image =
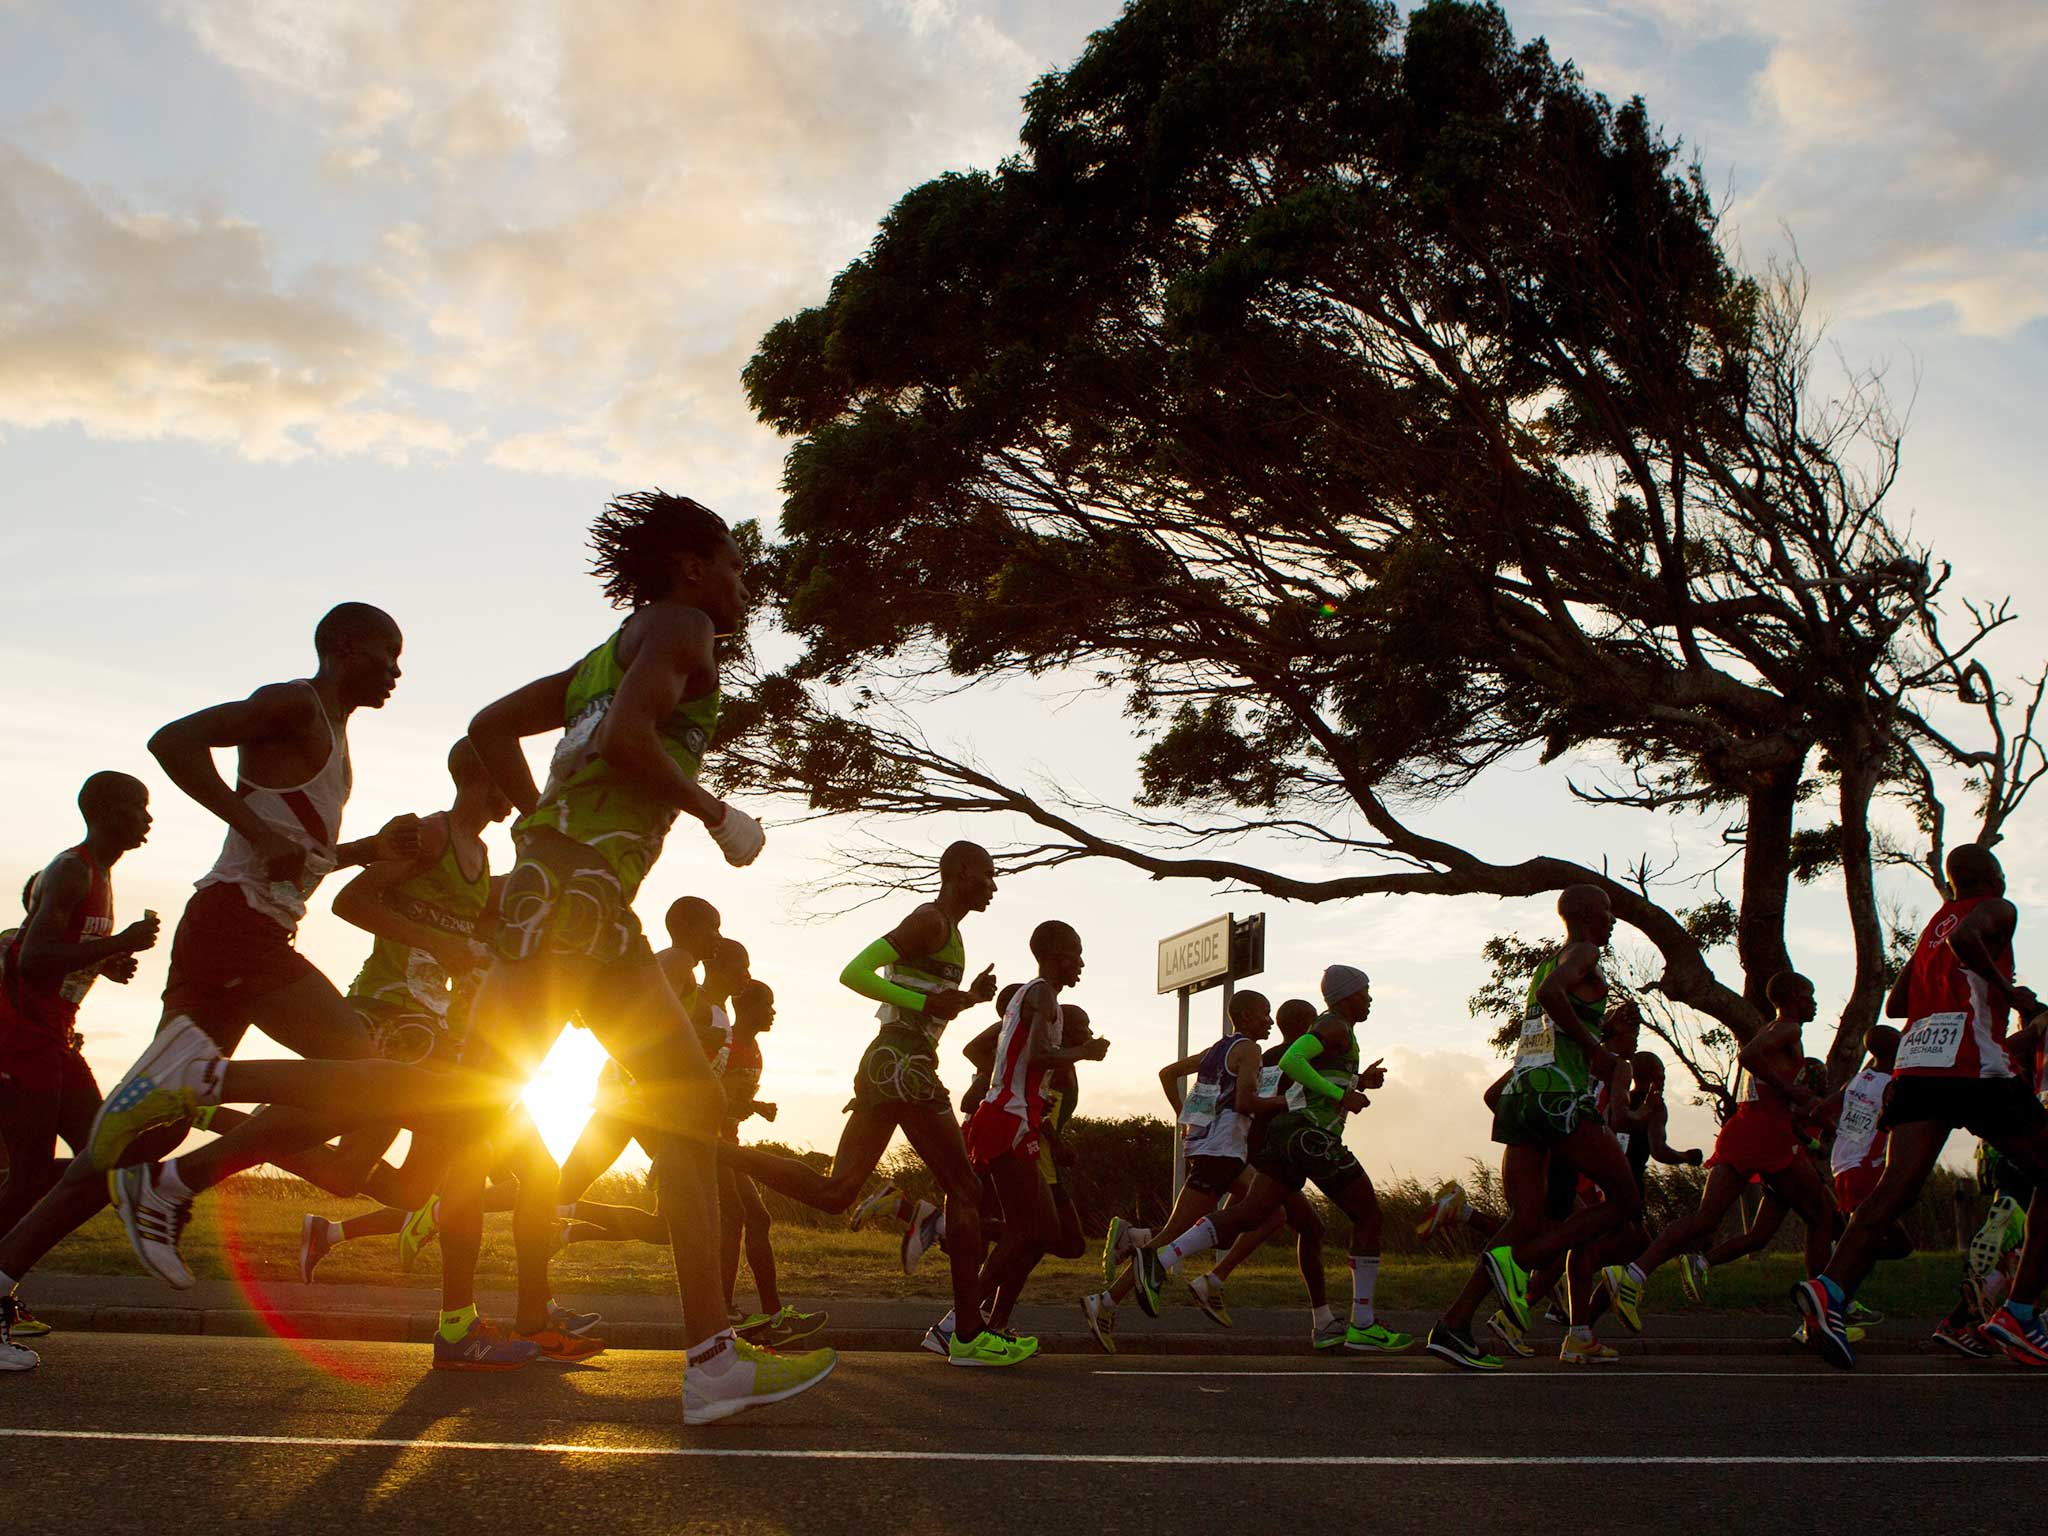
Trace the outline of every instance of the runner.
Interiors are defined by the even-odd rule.
[[[1600,1273],[1617,1313],[1632,1331],[1641,1332],[1640,1307],[1646,1278],[1664,1262],[1714,1232],[1753,1177],[1774,1180],[1774,1189],[1806,1224],[1806,1259],[1809,1276],[1825,1267],[1835,1219],[1833,1195],[1805,1154],[1794,1114],[1813,1115],[1819,1108],[1818,1096],[1800,1079],[1804,1058],[1801,1030],[1816,1014],[1813,983],[1788,970],[1769,979],[1767,994],[1776,1016],[1739,1051],[1738,1107],[1722,1127],[1707,1165],[1711,1169],[1697,1212],[1666,1225],[1639,1260],[1606,1266]]]
[[[1958,1304],[1936,1327],[1933,1340],[1970,1358],[1988,1358],[1999,1349],[1983,1334],[1982,1327],[2004,1302],[2019,1254],[2023,1250],[2035,1181],[2020,1167],[1987,1144],[1980,1144],[1975,1158],[1979,1186],[1990,1197],[1985,1219],[1965,1247],[1965,1265]]]
[[[1854,1367],[1845,1308],[1880,1256],[1887,1232],[1911,1206],[1954,1129],[1970,1130],[2038,1178],[2048,1167],[2048,1112],[2016,1071],[2005,1041],[2009,1008],[2039,1024],[2040,1000],[2014,980],[2012,946],[2017,920],[1998,861],[1988,848],[1967,844],[1951,850],[1946,865],[1952,897],[1931,919],[1887,1000],[1887,1017],[1909,1021],[1896,1053],[1894,1079],[1880,1124],[1891,1133],[1884,1173],[1853,1214],[1823,1273],[1795,1287],[1795,1296],[1821,1358],[1840,1369]],[[2043,1224],[2030,1209],[2027,1238],[2008,1300],[1984,1325],[1985,1334],[2021,1364],[2048,1365],[2048,1339],[2034,1310],[2041,1282]]]
[[[1302,1190],[1291,1191],[1279,1210],[1271,1212],[1257,1226],[1240,1234],[1210,1272],[1188,1281],[1191,1298],[1210,1320],[1223,1327],[1233,1326],[1223,1288],[1231,1273],[1285,1225],[1296,1233],[1297,1265],[1312,1313],[1312,1344],[1319,1349],[1342,1346],[1346,1327],[1328,1307],[1323,1253],[1324,1223],[1308,1195]],[[1289,1046],[1314,1024],[1320,1012],[1312,1002],[1299,998],[1284,1001],[1273,1016],[1281,1040],[1261,1053],[1260,1096],[1282,1096],[1280,1062]],[[1119,1232],[1119,1244],[1105,1243],[1106,1268],[1124,1256],[1115,1250],[1149,1241],[1150,1231],[1126,1227]],[[1248,1151],[1254,1160],[1272,1115],[1255,1116],[1248,1134]],[[1230,1191],[1232,1201],[1246,1198],[1254,1181],[1249,1164]]]
[[[369,1116],[330,1122],[283,1108],[267,1110],[186,1159],[159,1167],[143,1160],[174,1150],[194,1109],[221,1096],[197,1088],[246,1072],[246,1064],[221,1065],[252,1023],[283,1045],[311,1057],[369,1057],[373,1048],[359,1018],[331,983],[292,947],[293,934],[313,888],[332,869],[411,855],[419,844],[415,818],[397,817],[372,838],[339,843],[340,815],[351,785],[345,727],[356,708],[380,708],[399,679],[400,633],[388,615],[367,604],[344,603],[323,616],[313,634],[319,666],[313,678],[263,686],[246,699],[207,708],[161,728],[149,747],[174,783],[229,826],[223,851],[186,906],[174,937],[158,1037],[96,1115],[86,1148],[52,1189],[0,1241],[0,1295],[108,1202],[110,1182],[132,1244],[149,1269],[182,1288],[192,1281],[175,1248],[193,1192],[224,1166],[228,1172],[308,1147]],[[239,751],[238,788],[230,789],[215,769],[212,752],[229,746]],[[289,1102],[258,1074],[247,1102]],[[175,1079],[157,1093],[159,1065]]]
[[[1503,1362],[1480,1349],[1470,1334],[1471,1320],[1488,1292],[1497,1293],[1510,1320],[1522,1333],[1529,1328],[1528,1272],[1606,1235],[1634,1219],[1642,1204],[1624,1153],[1595,1105],[1593,1082],[1612,1078],[1618,1064],[1600,1042],[1609,988],[1599,960],[1615,925],[1607,892],[1585,883],[1561,891],[1557,909],[1566,926],[1566,943],[1556,956],[1541,963],[1532,979],[1516,1060],[1497,1102],[1492,1139],[1503,1145],[1502,1184],[1509,1215],[1462,1291],[1431,1331],[1428,1351],[1464,1368],[1497,1371]],[[1595,1183],[1603,1199],[1555,1222],[1545,1215],[1554,1161]],[[1568,1298],[1572,1334],[1566,1347],[1593,1349],[1589,1297]]]
[[[156,944],[160,925],[153,911],[115,934],[111,869],[124,854],[144,844],[151,825],[146,786],[127,774],[103,770],[86,779],[76,800],[86,828],[82,842],[57,855],[24,891],[25,920],[0,941],[0,1136],[4,1136],[7,1170],[0,1192],[0,1234],[10,1230],[60,1177],[55,1145],[61,1136],[74,1155],[82,1151],[101,1097],[75,1025],[81,1003],[99,976],[124,985],[137,973],[136,955]],[[37,1357],[9,1339],[44,1336],[50,1331],[16,1295],[9,1315],[0,1320],[0,1369],[29,1369]]]
[[[676,996],[694,1019],[701,1010],[697,995],[700,985],[698,968],[720,938],[721,917],[717,908],[701,898],[686,896],[672,902],[665,915],[665,928],[670,938],[670,946],[658,952],[655,958]]]
[[[962,1132],[971,1164],[992,1179],[1005,1220],[1004,1238],[987,1260],[978,1284],[991,1299],[988,1327],[1002,1333],[1035,1264],[1060,1240],[1059,1219],[1040,1166],[1044,1076],[1056,1063],[1103,1059],[1108,1042],[1097,1039],[1069,1045],[1058,1000],[1059,991],[1078,983],[1084,966],[1081,938],[1070,925],[1054,919],[1037,925],[1028,944],[1039,974],[1014,997],[1003,1021],[990,1088]]]
[[[1234,1240],[1242,1232],[1256,1229],[1286,1198],[1310,1180],[1351,1220],[1352,1307],[1343,1345],[1354,1352],[1391,1352],[1406,1349],[1414,1340],[1377,1322],[1374,1301],[1380,1259],[1381,1209],[1370,1179],[1342,1139],[1347,1116],[1369,1106],[1367,1091],[1382,1087],[1386,1073],[1378,1060],[1362,1069],[1356,1031],[1371,1011],[1370,982],[1364,971],[1348,965],[1331,965],[1321,979],[1326,1011],[1283,1055],[1279,1069],[1288,1081],[1286,1110],[1271,1120],[1253,1162],[1254,1183],[1246,1198],[1195,1222],[1186,1232],[1157,1249],[1141,1249],[1136,1256],[1137,1287],[1156,1302],[1160,1274],[1176,1269],[1189,1257]]]
[[[1121,1254],[1173,1240],[1216,1209],[1246,1171],[1253,1118],[1286,1109],[1283,1096],[1261,1094],[1261,1045],[1274,1029],[1268,998],[1254,990],[1234,992],[1229,1003],[1230,1033],[1201,1052],[1170,1064],[1159,1075],[1174,1111],[1182,1141],[1185,1174],[1164,1228],[1132,1241],[1124,1235],[1137,1229],[1119,1217],[1112,1218],[1104,1242],[1105,1269],[1114,1269]],[[1090,1333],[1106,1352],[1115,1352],[1116,1309],[1137,1285],[1135,1261],[1126,1263],[1107,1290],[1083,1297],[1081,1305]],[[1181,1084],[1191,1074],[1196,1081],[1184,1098]],[[1157,1288],[1151,1292],[1156,1310]]]
[[[925,1346],[961,1367],[1014,1366],[1035,1350],[1035,1340],[1009,1340],[986,1329],[981,1309],[979,1185],[937,1068],[936,1047],[946,1025],[968,1007],[992,999],[997,988],[991,967],[964,991],[965,960],[959,925],[968,913],[986,910],[997,886],[992,858],[978,844],[958,842],[940,856],[940,892],[846,965],[839,978],[844,986],[879,1003],[880,1030],[862,1054],[855,1080],[854,1100],[828,1175],[756,1147],[726,1147],[723,1158],[755,1181],[814,1208],[836,1214],[853,1205],[899,1126],[945,1196],[954,1309],[928,1332]]]
[[[779,1350],[821,1331],[829,1320],[826,1312],[805,1313],[781,1300],[771,1239],[772,1218],[751,1179],[722,1160],[719,1166],[722,1276],[729,1319],[743,1336]],[[713,1058],[713,1073],[721,1079],[725,1110],[721,1133],[724,1145],[737,1145],[739,1124],[756,1114],[772,1122],[778,1107],[757,1097],[764,1063],[757,1037],[774,1028],[775,996],[766,983],[750,978],[742,981],[731,997],[733,1016],[726,1038]],[[740,1317],[733,1300],[742,1246],[756,1288],[759,1311]]]

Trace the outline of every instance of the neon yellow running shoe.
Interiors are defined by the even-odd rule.
[[[836,1351],[828,1348],[796,1354],[782,1354],[735,1339],[729,1341],[732,1358],[720,1360],[715,1371],[705,1363],[685,1366],[683,1388],[685,1424],[705,1425],[749,1409],[786,1400],[814,1387],[831,1374],[837,1363]]]
[[[1528,1358],[1534,1355],[1534,1349],[1524,1341],[1524,1334],[1503,1311],[1496,1309],[1486,1325],[1488,1331],[1509,1352],[1519,1357]]]
[[[951,1366],[974,1368],[995,1368],[1015,1366],[1038,1351],[1038,1339],[1030,1336],[1007,1336],[985,1326],[972,1340],[962,1340],[955,1333],[948,1346],[948,1362]]]
[[[1703,1253],[1688,1253],[1681,1257],[1680,1274],[1681,1288],[1687,1302],[1697,1305],[1704,1302],[1711,1267]]]
[[[410,1214],[398,1237],[401,1270],[409,1273],[413,1268],[422,1250],[434,1241],[438,1231],[437,1198],[430,1198],[427,1203]]]
[[[1497,1246],[1487,1251],[1482,1259],[1495,1290],[1509,1319],[1525,1333],[1531,1326],[1527,1291],[1529,1273],[1516,1263],[1509,1246]]]
[[[222,1053],[212,1039],[191,1018],[179,1017],[168,1022],[98,1108],[86,1143],[92,1169],[103,1173],[116,1169],[128,1147],[139,1137],[158,1126],[186,1120],[203,1104],[217,1101],[223,1065]]]
[[[1404,1351],[1414,1344],[1412,1335],[1393,1331],[1376,1322],[1369,1327],[1347,1326],[1343,1348],[1350,1352],[1367,1353],[1371,1352],[1390,1353]]]
[[[1582,1342],[1567,1334],[1561,1346],[1559,1359],[1562,1363],[1576,1365],[1614,1363],[1621,1359],[1619,1351],[1590,1336]]]
[[[1601,1270],[1600,1279],[1609,1292],[1615,1313],[1630,1331],[1640,1334],[1642,1330],[1640,1307],[1643,1296],[1643,1283],[1635,1278],[1625,1265],[1608,1265]]]

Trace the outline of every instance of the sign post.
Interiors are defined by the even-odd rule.
[[[1172,935],[1158,943],[1157,991],[1160,996],[1170,991],[1178,994],[1177,1061],[1190,1056],[1190,1001],[1193,993],[1217,986],[1223,987],[1222,1035],[1230,1033],[1230,1006],[1236,980],[1263,973],[1265,915],[1257,914],[1240,922],[1229,913]],[[1176,1200],[1185,1175],[1185,1155],[1181,1139],[1176,1133],[1172,1196]]]

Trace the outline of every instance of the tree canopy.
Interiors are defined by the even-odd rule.
[[[1785,950],[1790,881],[1839,871],[1858,965],[1836,1052],[1852,1056],[1886,984],[1876,870],[1889,859],[1938,872],[1949,820],[1938,777],[1961,766],[1976,787],[1968,837],[1993,839],[2044,767],[2031,735],[2037,687],[2019,725],[1976,651],[2010,609],[1968,604],[1961,639],[1943,632],[1948,570],[1886,518],[1902,433],[1877,373],[1849,374],[1826,396],[1797,267],[1747,273],[1731,257],[1701,171],[1637,99],[1615,106],[1491,6],[1436,0],[1408,16],[1367,0],[1140,0],[1029,93],[1019,151],[995,170],[951,173],[908,191],[821,303],[774,326],[744,373],[758,415],[790,437],[781,541],[767,552],[767,588],[801,652],[742,709],[730,772],[828,811],[1011,811],[1041,830],[1013,864],[1097,857],[1314,902],[1377,893],[1528,895],[1594,880],[1658,952],[1661,991],[1746,1038]],[[1662,903],[1652,872],[1591,869],[1563,851],[1502,863],[1423,831],[1423,812],[1517,753],[1570,765],[1578,793],[1601,804],[1724,815],[1740,885],[1717,924]],[[1137,814],[1059,803],[937,745],[879,704],[895,689],[1066,669],[1121,690],[1142,740]],[[1227,855],[1247,831],[1295,835],[1345,855],[1349,868],[1316,881]],[[1907,803],[1916,836],[1897,847],[1871,821],[1881,795]],[[1983,712],[1983,743],[1949,729],[1958,705]],[[1732,938],[1740,974],[1723,980],[1708,951]]]

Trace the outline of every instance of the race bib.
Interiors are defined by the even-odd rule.
[[[1305,1111],[1311,1102],[1309,1093],[1305,1085],[1298,1081],[1290,1081],[1285,1100],[1291,1110]],[[1342,1092],[1349,1090],[1355,1081],[1355,1076],[1347,1073],[1323,1073],[1324,1078]],[[1334,1103],[1319,1094],[1314,1099],[1319,1104],[1329,1105]]]
[[[1216,1120],[1218,1100],[1218,1085],[1198,1081],[1184,1099],[1180,1120],[1182,1125],[1190,1129],[1204,1129]]]
[[[1631,1139],[1631,1133],[1624,1131],[1615,1132],[1617,1142],[1622,1152],[1626,1154],[1629,1148]]]
[[[1277,1065],[1263,1068],[1259,1074],[1257,1091],[1263,1097],[1271,1098],[1280,1094],[1283,1074],[1281,1070]]]
[[[1955,1065],[1964,1031],[1968,1025],[1968,1015],[1963,1012],[1947,1012],[1928,1015],[1913,1022],[1897,1048],[1896,1065],[1899,1070],[1928,1070],[1948,1068]]]
[[[1547,1012],[1538,1007],[1530,1010],[1525,1016],[1514,1064],[1516,1073],[1535,1067],[1551,1065],[1555,1059],[1555,1027]]]
[[[1862,1142],[1874,1137],[1879,1113],[1878,1105],[1865,1099],[1844,1097],[1837,1127],[1837,1140]]]

